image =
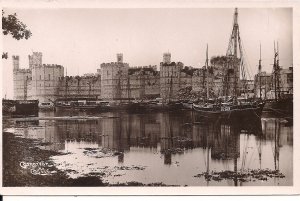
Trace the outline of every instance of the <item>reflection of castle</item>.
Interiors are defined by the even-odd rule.
[[[240,155],[240,130],[236,127],[238,126],[227,124],[217,124],[215,128],[215,132],[212,133],[213,137],[213,142],[212,151],[211,155],[212,159],[231,159],[238,158]]]
[[[286,144],[291,145],[293,141],[292,128],[285,125],[277,119],[265,119],[256,121],[250,120],[246,122],[227,122],[221,121],[192,124],[192,111],[185,111],[180,113],[152,113],[145,115],[118,113],[119,118],[108,118],[93,120],[68,120],[44,121],[34,122],[34,124],[24,129],[24,136],[30,138],[39,138],[47,142],[54,143],[48,147],[55,150],[64,149],[64,144],[65,140],[86,141],[96,143],[101,147],[113,149],[121,153],[118,158],[121,163],[124,159],[124,153],[129,151],[131,148],[144,149],[154,149],[161,152],[164,156],[164,160],[165,164],[172,164],[172,157],[176,154],[182,154],[187,149],[200,148],[211,149],[211,159],[215,160],[232,159],[236,159],[240,157],[240,134],[252,134],[258,137],[258,140],[264,140],[275,142],[273,148],[277,154],[279,148]]]

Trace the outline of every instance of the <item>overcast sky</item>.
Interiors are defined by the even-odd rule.
[[[206,9],[202,8],[160,9],[58,9],[13,9],[3,9],[8,14],[17,13],[19,19],[26,24],[33,34],[30,39],[17,41],[10,36],[3,36],[3,49],[9,53],[9,60],[3,60],[4,70],[3,88],[8,97],[12,97],[12,55],[20,55],[21,68],[28,68],[28,55],[35,51],[43,52],[43,63],[50,64],[59,64],[68,69],[68,75],[81,75],[85,73],[95,73],[101,63],[116,61],[116,53],[124,53],[124,59],[130,66],[149,65],[158,65],[162,60],[162,53],[169,51],[172,55],[172,61],[182,61],[185,65],[199,68],[204,65],[206,44],[209,44],[209,56],[225,55],[232,28],[234,9],[222,8]],[[288,8],[263,9],[249,8],[240,8],[239,13],[239,20],[241,38],[243,43],[250,74],[256,73],[259,56],[259,44],[262,44],[262,59],[263,69],[271,73],[273,58],[273,40],[279,41],[280,64],[285,68],[291,66],[293,57],[292,46],[292,9]]]

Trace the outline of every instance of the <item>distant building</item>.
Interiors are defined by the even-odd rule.
[[[212,57],[210,61],[212,68],[213,66],[214,84],[213,89],[214,93],[214,97],[225,96],[233,96],[237,95],[238,96],[241,94],[239,88],[240,90],[240,68],[239,70],[240,64],[240,59],[236,58],[233,56],[219,56],[215,57]]]
[[[25,100],[28,98],[28,93],[30,89],[32,77],[32,73],[30,69],[21,69],[19,65],[19,56],[12,56],[13,64],[13,83],[14,95],[14,99],[18,99]]]
[[[240,85],[241,87],[239,72],[238,66],[239,68],[239,60],[229,56],[218,56],[216,57],[212,57],[210,61],[210,65],[206,68],[205,66],[200,69],[194,71],[192,80],[192,85],[193,91],[198,92],[201,98],[208,96],[208,98],[216,98],[222,96],[232,96],[235,94],[240,95]]]
[[[96,99],[100,98],[101,94],[101,77],[99,76],[66,76],[60,80],[58,92],[58,97],[62,99]]]
[[[239,89],[241,93],[241,95],[247,98],[254,97],[255,95],[254,84],[254,80],[248,80],[244,79],[246,80],[241,79],[240,82],[240,89]]]
[[[209,66],[207,70],[205,67],[204,67],[197,69],[193,72],[192,83],[192,90],[198,94],[198,98],[203,98],[207,96],[207,90],[209,91],[208,93],[209,97],[213,97],[215,93],[213,90],[214,88],[214,84],[215,78],[213,74],[213,68]]]
[[[159,73],[156,66],[141,66],[139,67],[130,67],[128,72],[129,76],[130,92],[130,96],[129,94],[130,99],[152,99],[160,96],[160,78]]]
[[[290,67],[286,69],[281,69],[280,72],[280,92],[283,94],[293,94],[293,67]]]
[[[178,100],[178,94],[180,87],[180,77],[181,71],[183,68],[183,63],[179,62],[175,63],[176,62],[171,62],[171,54],[169,53],[164,53],[163,58],[163,62],[160,63],[160,96],[166,102]]]
[[[272,75],[265,72],[261,72],[261,73],[256,74],[254,78],[254,81],[255,95],[257,98],[268,99],[269,99],[268,95],[272,87]]]
[[[254,82],[255,94],[257,98],[261,97],[263,99],[274,99],[275,97],[275,81],[274,74],[272,73],[267,74],[266,72],[261,72],[259,75],[259,73],[255,75]],[[278,94],[282,95],[283,96],[289,94],[293,94],[293,67],[290,67],[286,69],[280,69],[279,72],[279,87],[276,89]]]
[[[129,98],[129,91],[128,74],[129,64],[127,63],[123,63],[123,54],[117,54],[117,61],[119,62],[103,63],[101,65],[101,90],[102,88],[101,98],[105,100],[125,100]]]
[[[43,58],[42,52],[34,52],[29,57],[29,68],[20,68],[19,56],[12,56],[13,66],[14,99],[37,99],[41,102],[45,102],[54,101],[58,99],[103,99],[103,100],[120,102],[124,101],[153,99],[158,97],[162,98],[164,102],[176,101],[184,99],[193,100],[206,97],[211,98],[215,98],[223,96],[244,95],[249,98],[253,96],[270,99],[275,98],[274,81],[274,76],[265,72],[255,75],[254,80],[241,80],[239,71],[240,60],[230,56],[222,56],[212,57],[209,66],[200,68],[194,68],[190,66],[185,66],[180,62],[172,62],[171,57],[171,53],[163,53],[163,60],[160,64],[160,71],[158,71],[156,65],[130,67],[128,63],[123,63],[123,54],[119,52],[116,56],[117,62],[106,63],[102,63],[96,73],[87,73],[82,76],[64,76],[64,67],[56,64],[42,64]],[[283,96],[287,94],[293,94],[293,68],[279,69],[279,88],[276,90]]]
[[[61,65],[51,64],[52,65],[46,64],[42,64],[44,65],[34,66],[32,69],[32,74],[31,91],[30,95],[31,99],[37,99],[41,102],[47,102],[56,100],[58,97],[58,90],[60,81],[64,76],[64,69]]]
[[[19,56],[13,56],[14,78],[14,99],[39,99],[40,102],[48,102],[50,98],[50,100],[55,100],[58,95],[59,80],[63,78],[64,74],[64,69],[61,65],[56,65],[42,64],[42,53],[38,52],[33,52],[33,54],[29,56],[29,69],[19,69]]]

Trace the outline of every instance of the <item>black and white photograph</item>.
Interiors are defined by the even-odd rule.
[[[2,162],[2,189],[13,187],[92,187],[99,189],[127,189],[123,187],[140,187],[137,189],[168,189],[176,194],[172,187],[184,187],[188,189],[195,187],[204,193],[208,186],[212,195],[216,187],[231,187],[237,190],[252,187],[277,187],[294,187],[296,182],[294,127],[294,68],[297,64],[294,59],[294,8],[286,6],[245,7],[233,5],[229,7],[128,7],[58,7],[2,6],[2,137]]]

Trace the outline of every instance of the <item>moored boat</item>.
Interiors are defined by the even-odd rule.
[[[182,108],[185,109],[193,109],[193,102],[191,101],[183,101],[181,102],[182,104]]]
[[[231,102],[227,103],[209,104],[197,105],[199,104],[193,104],[193,109],[198,112],[199,115],[208,118],[236,118],[245,116],[249,117],[253,116],[254,117],[260,117],[265,103],[263,102],[240,102],[237,104],[235,104]]]
[[[55,108],[55,107],[54,103],[50,102],[40,102],[42,103],[38,103],[40,104],[38,105],[40,110],[54,110]]]
[[[38,109],[39,111],[38,105],[39,101],[37,100],[11,100],[3,99],[2,102],[2,109],[3,115],[7,115],[13,117],[35,116],[38,116]]]
[[[203,83],[206,94],[205,102],[201,104],[193,104],[193,109],[201,116],[208,118],[225,118],[247,118],[253,116],[260,117],[264,106],[266,102],[260,101],[256,101],[253,99],[249,99],[246,82],[241,81],[247,81],[246,76],[246,70],[245,61],[243,57],[244,53],[239,33],[240,33],[238,22],[238,11],[236,7],[234,15],[234,23],[227,51],[226,56],[221,58],[223,62],[222,67],[222,73],[219,73],[222,78],[222,87],[221,96],[214,95],[215,100],[212,104],[209,100],[213,97],[210,97],[209,78],[215,75],[208,73],[211,68],[208,65],[208,46],[206,52],[206,59],[204,71],[207,74],[204,74],[205,79]],[[242,96],[247,97],[242,99]]]

